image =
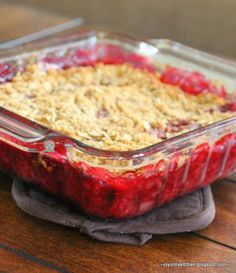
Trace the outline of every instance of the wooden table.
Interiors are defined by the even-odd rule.
[[[0,273],[31,272],[73,272],[102,273],[135,272],[139,273],[160,272],[211,272],[236,273],[236,182],[228,180],[221,181],[212,186],[217,209],[216,218],[210,226],[202,231],[175,235],[156,236],[144,246],[139,247],[106,243],[99,242],[88,237],[71,228],[64,227],[39,220],[25,214],[17,208],[11,196],[11,178],[0,173]],[[67,19],[62,16],[51,14],[30,8],[26,8],[15,5],[0,4],[0,40],[4,40],[15,35],[27,34],[34,30],[39,30],[41,24],[44,28]],[[162,268],[160,264],[169,262],[227,262],[230,267],[216,268],[211,267],[205,268]]]

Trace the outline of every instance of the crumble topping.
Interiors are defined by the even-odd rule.
[[[235,113],[227,111],[220,111],[222,107],[227,104],[227,100],[209,93],[200,94],[196,96],[188,94],[176,87],[163,83],[159,80],[160,75],[135,68],[128,64],[118,65],[110,65],[98,64],[94,66],[76,67],[65,70],[50,69],[46,71],[41,65],[37,64],[27,66],[23,72],[19,72],[11,81],[0,85],[0,105],[14,112],[94,147],[101,149],[122,151],[140,149],[185,132],[235,115]]]

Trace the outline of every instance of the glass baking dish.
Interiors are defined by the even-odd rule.
[[[38,124],[0,107],[0,169],[44,190],[88,214],[102,218],[113,218],[120,219],[133,217],[143,214],[176,198],[191,192],[231,173],[236,169],[236,116],[192,131],[151,146],[138,150],[125,152],[100,150],[90,146]],[[13,64],[20,69],[29,61],[50,60],[48,65],[79,49],[81,65],[99,61],[107,63],[131,62],[136,66],[144,67],[151,70],[155,68],[161,73],[167,65],[201,72],[212,80],[219,80],[231,95],[236,91],[236,65],[228,61],[199,51],[169,40],[159,40],[141,41],[122,35],[100,31],[86,31],[75,29],[72,32],[31,43],[15,48],[0,51],[0,64]]]

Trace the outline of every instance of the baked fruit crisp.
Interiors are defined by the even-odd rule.
[[[125,53],[118,46],[102,46],[102,52],[110,52],[101,59],[94,59],[95,51],[78,50],[69,57],[47,57],[35,64],[29,64],[23,69],[18,70],[9,64],[0,64],[0,106],[61,133],[53,133],[51,137],[55,146],[52,151],[45,151],[44,142],[26,143],[22,150],[16,140],[13,146],[7,143],[12,141],[10,134],[6,142],[0,140],[0,165],[1,169],[56,196],[91,215],[106,218],[123,219],[143,214],[197,188],[206,186],[218,178],[227,175],[236,168],[236,133],[226,132],[211,143],[204,139],[198,142],[191,138],[191,149],[187,147],[176,151],[174,145],[167,155],[155,151],[156,159],[149,156],[120,160],[120,152],[141,149],[206,125],[235,116],[236,103],[234,98],[229,98],[223,87],[217,82],[211,82],[202,74],[169,66],[161,73],[155,71],[155,67],[150,64],[146,58],[134,53]],[[95,156],[99,162],[104,160],[104,165],[84,160],[80,157],[72,162],[69,158],[65,143],[74,147],[74,142],[69,136],[80,141],[80,149],[76,148],[77,152],[89,148],[83,143],[99,150],[109,150],[114,152],[114,159]],[[117,161],[125,167],[116,169]],[[87,155],[94,156],[92,152]]]
[[[224,96],[208,92],[208,90],[195,94],[191,94],[178,86],[168,84],[167,72],[161,76],[157,73],[153,73],[125,64],[97,64],[93,66],[75,67],[67,69],[53,69],[45,70],[41,65],[29,65],[24,71],[17,74],[11,81],[0,86],[0,105],[14,112],[94,147],[105,150],[122,151],[141,149],[172,137],[214,122],[233,116],[235,113],[231,111],[222,111],[229,103]]]

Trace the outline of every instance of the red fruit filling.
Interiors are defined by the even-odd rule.
[[[77,205],[87,213],[104,218],[126,218],[140,215],[149,211],[155,207],[169,202],[175,198],[192,191],[198,187],[209,184],[219,176],[219,170],[223,166],[222,175],[226,175],[236,168],[236,134],[228,134],[219,140],[211,147],[206,143],[201,144],[194,149],[191,154],[186,156],[182,153],[174,153],[172,157],[144,167],[138,170],[114,175],[105,169],[93,167],[81,162],[71,165],[66,156],[66,151],[59,138],[54,152],[43,154],[30,153],[22,151],[0,141],[1,154],[0,165],[4,171],[9,171],[28,182],[34,183],[54,194]],[[113,45],[106,46],[102,45],[86,50],[77,49],[74,53],[64,57],[45,57],[43,63],[65,69],[73,66],[86,65],[92,65],[98,62],[110,64],[116,64],[131,62],[134,66],[144,68],[150,71],[156,70],[145,57],[132,53],[128,53]],[[172,67],[168,67],[160,77],[162,82],[180,87],[184,91],[194,95],[209,92],[225,98],[226,93],[223,87],[218,87],[205,78],[201,73],[188,71]],[[159,138],[166,139],[166,133],[190,127],[194,129],[199,126],[183,119],[170,122],[165,130],[158,128],[151,128],[150,133],[157,134]],[[0,65],[0,83],[10,81],[17,70],[9,65]],[[236,111],[236,101],[221,107],[221,111]],[[98,119],[106,118],[109,114],[104,108],[97,111]]]
[[[224,158],[227,152],[228,147],[229,143],[230,135],[229,133],[228,135],[226,135],[216,142],[212,148],[210,150],[210,155],[208,163],[207,171],[206,172],[206,176],[202,184],[202,185],[206,185],[212,182],[217,178],[221,176],[221,172],[222,172],[221,168],[224,163]]]
[[[232,172],[236,169],[235,163],[236,159],[236,133],[229,135],[230,137],[228,144],[230,148],[229,149],[227,157],[225,164],[224,170],[222,176],[223,177]]]
[[[181,158],[182,154],[178,152],[173,154],[173,155],[169,160],[166,166],[167,170],[166,171],[165,178],[164,182],[165,184],[162,195],[159,201],[159,205],[165,204],[166,203],[174,199],[181,183],[186,167],[187,161],[186,163],[186,159],[181,165]]]
[[[14,65],[6,64],[0,64],[0,84],[10,81],[15,75],[17,71],[16,67],[12,66]]]
[[[87,49],[78,49],[71,53],[66,56],[60,57],[62,56],[51,56],[43,58],[43,63],[46,64],[46,69],[48,65],[59,69],[61,68],[65,69],[70,68],[76,66],[84,66],[93,65],[97,63],[101,62],[105,64],[118,64],[131,63],[136,67],[144,69],[152,72],[156,71],[155,66],[151,64],[150,60],[142,56],[135,53],[126,52],[121,48],[117,46],[113,45],[98,45]]]
[[[221,97],[225,97],[226,96],[226,92],[223,86],[219,87],[215,85],[202,74],[198,72],[194,71],[188,71],[186,70],[173,67],[167,67],[163,73],[162,72],[161,78],[160,78],[163,83],[165,83],[180,87],[182,90],[190,94],[197,95],[202,93],[206,93],[208,92],[216,95]]]
[[[179,195],[183,195],[190,192],[194,190],[194,188],[198,185],[200,185],[201,181],[205,181],[206,164],[209,152],[209,146],[207,143],[203,143],[196,147],[192,152],[189,159],[188,166],[186,170],[184,182],[182,178],[182,183],[179,188]]]
[[[223,112],[232,111],[230,112],[235,112],[236,110],[236,98],[233,102],[226,104],[221,107],[220,108],[221,111]]]

